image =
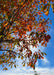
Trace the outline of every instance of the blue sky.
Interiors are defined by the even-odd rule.
[[[49,17],[50,20],[52,20],[52,25],[49,26],[51,27],[50,30],[48,32],[51,36],[51,38],[48,44],[47,43],[47,47],[40,47],[41,49],[47,53],[47,57],[46,55],[44,60],[38,60],[36,65],[36,69],[35,70],[40,73],[40,72],[44,72],[49,73],[44,75],[50,75],[49,72],[53,72],[54,74],[54,14],[51,7],[50,6],[50,10],[49,15],[47,16],[43,14],[45,18],[48,18]],[[19,75],[23,75],[24,72],[25,74],[26,75],[26,73],[30,72],[33,73],[33,70],[30,68],[26,66],[27,67],[24,67],[20,64],[21,65],[17,68],[16,69],[14,68],[7,71],[0,71],[1,75]],[[17,62],[20,63],[21,61]],[[22,74],[20,74],[21,72]],[[30,75],[29,73],[28,75]],[[32,73],[31,75],[33,75]],[[18,60],[17,59],[17,61],[18,61]],[[42,74],[41,73],[41,75],[42,75]],[[18,74],[18,73],[19,73],[19,74]]]
[[[50,34],[51,37],[51,39],[50,39],[49,43],[47,44],[47,47],[44,48],[44,50],[47,53],[47,56],[46,57],[49,62],[49,63],[44,65],[41,62],[41,60],[39,61],[39,66],[41,66],[41,67],[49,67],[52,68],[53,67],[54,68],[54,14],[51,7],[50,7],[49,15],[47,16],[44,14],[44,16],[45,18],[49,18],[50,20],[52,20],[52,25],[49,25],[51,28],[49,29],[48,34]],[[41,64],[40,63],[41,63]]]

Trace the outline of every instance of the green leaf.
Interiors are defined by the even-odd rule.
[[[36,53],[35,58],[36,61],[38,57]]]
[[[44,55],[42,56],[47,55],[45,52],[41,52],[41,54]]]
[[[11,15],[9,15],[8,18],[9,20],[11,17]]]
[[[44,55],[48,55],[45,53],[44,51]]]
[[[35,32],[31,32],[30,35],[31,35]]]
[[[35,44],[36,42],[34,39],[33,43]]]
[[[39,35],[37,31],[36,34],[37,38]]]
[[[17,44],[20,46],[20,43]]]
[[[0,35],[0,38],[4,37],[2,36],[4,35]]]
[[[45,53],[41,52],[42,55],[45,55],[43,54]]]
[[[14,6],[14,0],[11,4],[11,8],[15,7]]]

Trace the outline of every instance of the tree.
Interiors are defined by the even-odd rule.
[[[44,55],[46,55],[46,53],[42,52],[41,53],[41,49],[40,51],[39,49],[37,53],[35,49],[35,51],[36,52],[32,53],[32,49],[31,51],[29,47],[31,47],[29,46],[36,47],[36,49],[39,44],[40,42],[41,44],[41,46],[45,46],[46,48],[48,41],[49,43],[49,39],[51,38],[49,34],[47,34],[47,32],[49,29],[49,24],[51,24],[50,20],[49,19],[49,18],[46,20],[43,15],[42,13],[45,13],[43,14],[48,15],[49,13],[50,6],[52,5],[53,13],[54,11],[54,7],[53,0],[52,0],[52,4],[51,5],[51,0],[1,0],[0,3],[1,3],[0,6],[1,7],[0,10],[1,21],[0,24],[0,65],[2,65],[3,69],[3,70],[7,70],[7,69],[6,65],[11,67],[12,69],[13,64],[15,68],[16,66],[16,60],[15,60],[17,57],[22,59],[23,61],[22,63],[24,67],[26,62],[28,67],[29,66],[33,68],[34,69],[35,69],[35,65],[37,61],[37,59],[44,59]],[[25,61],[28,60],[28,62]],[[17,49],[14,48],[16,47]]]

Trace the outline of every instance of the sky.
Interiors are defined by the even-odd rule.
[[[47,47],[41,47],[40,45],[41,50],[45,51],[47,54],[45,57],[45,59],[41,60],[39,60],[37,61],[35,70],[36,70],[39,75],[40,72],[40,75],[44,75],[42,74],[47,75],[54,75],[54,14],[52,10],[52,8],[50,8],[50,10],[49,15],[47,16],[43,14],[45,18],[48,18],[48,16],[50,20],[52,20],[52,25],[49,26],[51,27],[50,30],[49,29],[48,34],[50,34],[51,38],[48,44],[47,43]],[[24,67],[19,63],[22,62],[17,60],[19,64],[19,67],[11,69],[7,70],[9,71],[4,71],[0,70],[0,74],[3,75],[34,75],[34,72],[32,68],[26,66]]]

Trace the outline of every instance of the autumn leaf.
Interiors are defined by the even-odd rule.
[[[44,57],[41,58],[44,59]]]
[[[25,66],[25,63],[22,65]]]
[[[30,32],[31,30],[30,25],[27,25],[27,28]]]
[[[6,27],[8,23],[7,21],[6,25],[5,23],[3,27]]]
[[[49,12],[50,11],[46,11],[45,14],[46,15],[48,16]]]
[[[15,69],[16,67],[16,65],[14,64]]]
[[[23,61],[23,56],[21,58]]]
[[[20,58],[20,55],[17,57]]]
[[[37,53],[35,49],[33,54],[32,48],[31,50],[30,48],[30,44],[33,47],[37,48],[38,46],[39,48],[39,44],[40,42],[41,46],[43,46],[47,47],[47,44],[51,38],[49,34],[47,34],[47,32],[50,27],[49,28],[50,19],[45,18],[43,15],[43,13],[48,16],[50,7],[50,4],[52,9],[54,12],[54,6],[53,2],[52,5],[50,0],[46,1],[48,0],[44,1],[46,0],[38,0],[40,1],[36,0],[10,0],[12,1],[8,0],[7,1],[5,0],[1,0],[0,5],[1,9],[0,7],[1,18],[0,16],[1,21],[0,26],[0,53],[1,51],[0,56],[0,64],[1,66],[4,65],[4,67],[2,67],[2,69],[7,70],[6,66],[7,68],[7,65],[9,69],[9,67],[12,68],[13,64],[15,68],[17,67],[16,63],[16,59],[17,57],[21,59],[22,59],[23,65],[24,67],[26,63],[28,67],[29,66],[34,69],[35,69],[35,65],[38,59],[42,59],[40,58],[44,59],[44,55],[46,55],[43,51],[42,53],[40,49],[40,52],[38,49]],[[26,61],[24,61],[24,59],[27,60],[28,58],[28,62]]]
[[[7,70],[9,69],[5,67],[3,70]]]

